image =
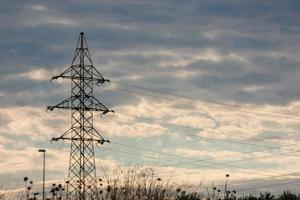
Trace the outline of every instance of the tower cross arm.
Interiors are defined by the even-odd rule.
[[[69,67],[69,68],[59,75],[55,76],[52,77],[51,80],[55,80],[59,78],[63,78],[67,79],[78,80],[92,81],[96,83],[97,84],[102,84],[105,82],[110,82],[110,80],[109,79],[105,79],[96,68],[92,65],[85,65],[85,69],[84,70],[87,74],[89,76],[82,77],[79,72],[72,75],[72,71],[73,69],[76,73],[77,72],[80,70],[81,66],[79,65],[73,65]]]
[[[80,98],[76,96],[73,96],[53,106],[49,106],[48,105],[47,110],[53,111],[55,109],[59,109],[76,110],[95,111],[99,111],[103,113],[104,115],[110,112],[114,113],[114,111],[112,110],[110,110],[105,106],[98,100],[95,97],[91,96],[89,97],[89,101],[93,102],[92,103],[91,106],[85,106],[85,105],[84,102],[81,102],[84,106],[76,106],[72,105],[72,101],[73,103],[77,99],[80,103]]]
[[[72,137],[64,137],[60,136],[62,137],[55,137],[50,140],[53,141],[64,140],[79,141],[84,141],[95,142],[100,144],[104,144],[105,142],[110,143],[110,141],[109,140],[105,140],[102,138],[103,139],[92,138],[88,138]]]
[[[63,140],[80,141],[86,141],[95,142],[100,144],[104,144],[105,142],[110,143],[110,141],[109,140],[105,140],[101,135],[96,129],[92,128],[93,129],[91,137],[79,137],[78,135],[76,136],[72,136],[72,132],[80,131],[80,130],[72,128],[70,128],[61,135],[62,136],[57,137],[53,137],[51,140],[51,142],[54,141]]]

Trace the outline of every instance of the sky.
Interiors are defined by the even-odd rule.
[[[70,65],[80,32],[84,31],[94,65],[112,83],[95,86],[95,96],[107,107],[114,110],[115,114],[105,115],[95,114],[95,126],[105,139],[109,139],[111,143],[96,147],[97,176],[102,177],[104,172],[110,174],[116,169],[134,167],[154,167],[159,177],[166,181],[170,176],[175,183],[208,187],[212,184],[224,184],[226,174],[230,174],[230,188],[242,193],[256,193],[262,190],[281,191],[285,189],[299,192],[299,158],[300,82],[300,3],[296,1],[230,1],[213,0],[189,1],[98,0],[74,1],[29,1],[1,0],[0,25],[1,31],[0,54],[0,181],[5,188],[14,189],[24,186],[22,180],[25,175],[39,183],[42,179],[42,156],[37,150],[41,148],[47,148],[47,183],[66,181],[70,145],[67,141],[50,143],[51,138],[59,136],[70,127],[70,112],[62,110],[45,112],[46,107],[60,102],[70,95],[70,83],[66,80],[49,81],[52,76],[60,74]]]

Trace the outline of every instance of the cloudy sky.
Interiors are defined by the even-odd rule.
[[[0,180],[7,188],[21,188],[23,176],[28,176],[36,182],[41,181],[41,154],[36,151],[40,148],[47,148],[47,178],[49,182],[63,182],[67,177],[69,142],[49,143],[51,138],[62,134],[70,125],[70,114],[66,111],[45,112],[46,106],[56,104],[70,95],[70,84],[66,79],[50,83],[49,79],[70,66],[79,33],[85,32],[94,65],[111,83],[95,88],[95,95],[103,104],[116,111],[114,115],[95,115],[95,126],[110,143],[97,148],[96,157],[98,176],[103,176],[103,170],[110,174],[110,169],[126,168],[132,166],[154,166],[162,180],[172,177],[173,182],[209,186],[212,182],[223,185],[226,173],[230,174],[230,188],[246,193],[258,191],[257,185],[266,186],[263,190],[298,190],[300,183],[299,163],[300,99],[300,3],[296,1],[160,1],[110,0],[64,1],[29,1],[1,0],[0,25],[1,29],[0,52]],[[275,183],[277,187],[268,187]]]

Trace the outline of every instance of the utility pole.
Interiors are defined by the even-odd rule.
[[[44,149],[39,149],[38,152],[42,152],[43,154],[43,200],[45,200],[45,156],[46,150]]]
[[[97,182],[95,161],[94,152],[94,143],[102,144],[109,141],[104,139],[98,131],[93,127],[93,113],[96,111],[101,112],[105,114],[113,111],[104,106],[101,102],[94,97],[93,92],[93,88],[94,84],[98,85],[110,80],[108,80],[103,78],[99,71],[94,67],[91,59],[86,40],[83,32],[81,31],[77,44],[71,66],[62,73],[60,75],[52,77],[52,80],[60,78],[71,79],[71,96],[57,105],[47,107],[51,112],[54,108],[71,110],[71,128],[69,129],[59,137],[52,138],[53,141],[64,140],[70,140],[71,142],[68,177],[67,200],[80,200],[95,199],[97,190]]]

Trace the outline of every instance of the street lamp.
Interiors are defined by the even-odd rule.
[[[45,200],[45,156],[46,150],[44,149],[39,149],[38,152],[42,152],[43,154],[43,200]]]

